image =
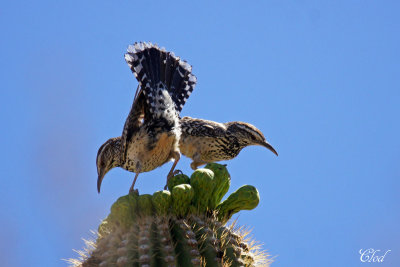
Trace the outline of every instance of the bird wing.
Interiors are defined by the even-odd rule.
[[[121,137],[121,162],[125,162],[127,153],[127,145],[131,139],[134,134],[139,131],[140,127],[145,119],[148,115],[148,110],[144,94],[142,89],[139,85],[136,91],[134,100],[130,111],[124,125],[123,131]]]
[[[184,117],[180,119],[181,128],[183,134],[188,135],[200,137],[223,137],[226,133],[226,127],[224,124],[212,121],[192,118],[190,117]]]

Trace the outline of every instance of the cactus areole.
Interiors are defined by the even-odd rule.
[[[242,210],[252,210],[259,204],[259,193],[255,187],[248,185],[243,186],[229,196],[225,201],[220,202],[230,187],[230,176],[225,166],[213,163],[208,165],[203,169],[198,169],[189,177],[183,174],[172,177],[168,183],[169,190],[158,191],[151,195],[140,195],[133,193],[119,198],[111,207],[111,212],[98,228],[98,238],[86,255],[82,254],[81,260],[69,260],[75,266],[222,266],[266,266],[270,263],[266,255],[258,246],[254,247],[254,242],[247,243],[244,232],[225,225],[232,215]]]

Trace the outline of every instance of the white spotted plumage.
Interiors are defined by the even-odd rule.
[[[121,137],[114,138],[99,149],[98,162],[110,162],[114,164],[97,164],[99,173],[98,184],[98,191],[105,173],[110,169],[117,166],[136,173],[135,181],[139,173],[150,171],[162,165],[172,159],[176,159],[168,176],[170,176],[180,157],[179,146],[179,141],[181,134],[181,129],[179,119],[179,114],[192,91],[196,83],[196,77],[191,73],[192,67],[173,53],[165,50],[152,43],[137,43],[128,46],[125,59],[139,84],[131,110],[125,123]],[[114,151],[106,154],[105,151]]]

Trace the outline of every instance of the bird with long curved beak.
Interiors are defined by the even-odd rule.
[[[191,168],[196,169],[200,166],[208,163],[226,160],[230,160],[236,157],[240,152],[244,148],[251,145],[259,145],[265,147],[278,156],[276,150],[266,140],[262,132],[253,125],[249,123],[236,121],[235,122],[221,123],[208,120],[187,117],[183,117],[180,121],[182,132],[179,145],[181,153],[192,159]]]

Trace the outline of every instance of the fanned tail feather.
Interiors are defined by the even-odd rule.
[[[175,56],[172,52],[167,52],[164,48],[160,48],[155,44],[140,42],[129,46],[126,54],[125,55],[125,59],[138,81],[147,99],[148,104],[152,107],[154,107],[158,104],[154,102],[159,101],[157,93],[162,94],[157,90],[165,88],[168,92],[175,106],[175,109],[178,114],[182,109],[186,101],[192,92],[197,81],[195,76],[191,73],[192,67],[186,62]]]

